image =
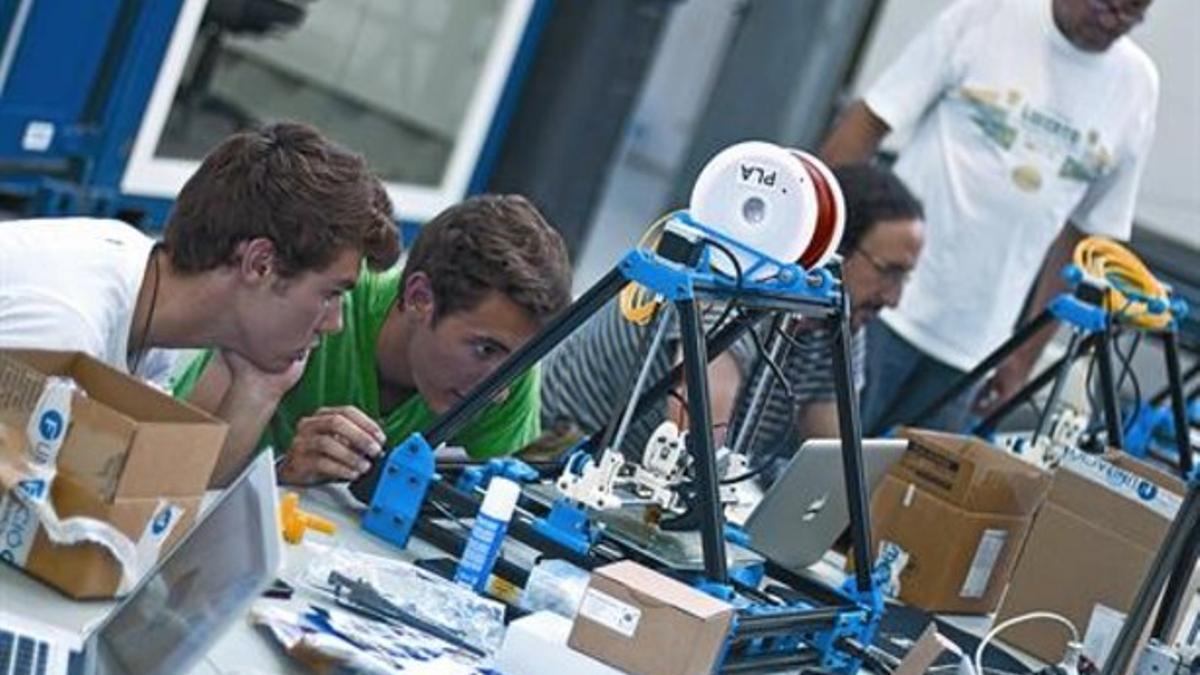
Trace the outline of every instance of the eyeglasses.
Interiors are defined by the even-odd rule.
[[[879,275],[888,281],[893,283],[902,284],[906,283],[910,276],[912,271],[910,267],[886,262],[865,249],[859,248],[854,253],[861,255],[875,270]]]

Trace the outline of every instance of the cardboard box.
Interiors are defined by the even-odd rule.
[[[909,428],[901,434],[910,440],[910,447],[873,493],[871,507],[873,545],[877,550],[884,541],[899,547],[907,556],[907,562],[899,574],[899,597],[910,604],[933,612],[986,613],[997,608],[1029,527],[1032,516],[1042,502],[1050,484],[1048,473],[976,438]]]
[[[1070,450],[1056,473],[1046,502],[1035,520],[996,621],[1036,610],[1054,611],[1071,620],[1084,637],[1086,655],[1101,663],[1117,635],[1178,508],[1184,488],[1180,480],[1157,471],[1127,456],[1111,455],[1103,457]],[[1058,661],[1068,640],[1065,631],[1049,629],[1037,622],[1011,628],[1000,639],[1046,661]]]
[[[101,537],[126,538],[116,546],[132,546],[140,567],[147,567],[193,523],[227,432],[226,424],[82,353],[1,350],[0,355],[0,474],[11,487],[16,476],[24,497],[0,492],[0,557],[75,598],[107,598],[119,593],[122,567],[109,549],[97,543],[56,544],[52,540],[50,522],[38,515],[41,508],[51,508],[60,522],[81,516],[101,522],[87,530]],[[70,377],[77,389],[55,390],[52,377]],[[50,403],[51,390],[62,393],[61,405]]]
[[[734,609],[726,603],[631,561],[620,561],[594,570],[567,643],[573,649],[622,670],[639,675],[706,675],[714,671],[731,627]]]

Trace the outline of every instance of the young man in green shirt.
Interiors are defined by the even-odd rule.
[[[282,399],[266,427],[258,447],[269,445],[284,453],[279,466],[280,481],[294,485],[356,479],[371,467],[368,460],[428,426],[469,392],[570,302],[570,268],[563,240],[528,200],[518,196],[485,195],[468,199],[444,211],[422,228],[403,268],[380,272],[365,271],[343,301],[343,331],[325,337],[309,356],[302,379]],[[526,372],[452,441],[480,459],[515,451],[539,435],[538,373]],[[219,399],[228,379],[221,362],[204,358],[194,364],[175,390],[203,407]]]

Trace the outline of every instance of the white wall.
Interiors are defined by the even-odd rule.
[[[1161,86],[1156,139],[1150,155],[1139,198],[1137,217],[1141,225],[1200,250],[1200,42],[1200,0],[1157,0],[1150,9],[1146,22],[1134,31],[1133,37],[1152,57],[1161,72]],[[944,7],[950,4],[950,0],[890,0],[884,6],[869,42],[855,86],[856,93],[869,84],[917,31]]]
[[[579,259],[575,261],[574,289],[577,294],[584,292],[636,245],[642,234],[662,213],[686,204],[667,204],[672,186],[713,85],[735,24],[736,5],[724,0],[689,0],[675,5],[642,90],[608,176]]]

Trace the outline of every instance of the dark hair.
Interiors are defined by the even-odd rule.
[[[443,211],[422,227],[411,248],[403,273],[405,281],[415,272],[423,272],[430,278],[435,300],[435,320],[454,312],[472,310],[491,290],[500,292],[526,311],[537,323],[543,323],[570,304],[570,264],[562,237],[547,222],[531,202],[519,195],[482,195],[469,198]]]
[[[209,153],[179,193],[164,230],[164,244],[173,266],[182,273],[199,273],[232,263],[238,243],[263,236],[275,245],[279,273],[285,277],[326,268],[345,249],[360,251],[371,268],[382,269],[394,264],[401,250],[389,198],[381,182],[368,170],[365,159],[325,139],[317,130],[305,124],[286,122],[232,135]]]
[[[851,164],[831,168],[844,194],[846,210],[845,230],[839,246],[839,253],[846,257],[856,250],[860,242],[875,225],[881,221],[922,219],[925,215],[922,204],[896,175],[888,169],[868,164]]]

